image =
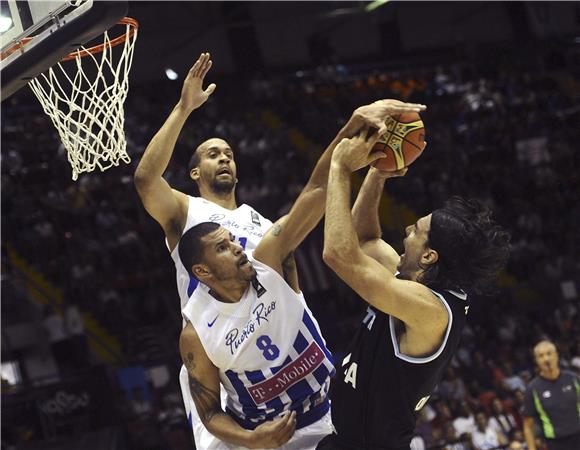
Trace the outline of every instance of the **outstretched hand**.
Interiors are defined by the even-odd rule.
[[[295,432],[296,424],[296,412],[287,412],[282,417],[264,423],[255,428],[253,442],[257,448],[278,448],[288,442]]]
[[[379,133],[372,132],[370,127],[366,126],[361,130],[359,134],[349,139],[344,137],[333,151],[332,161],[337,163],[353,172],[372,163],[378,159],[386,157],[385,152],[378,150],[372,150],[380,137]]]
[[[198,108],[204,103],[214,91],[216,87],[215,83],[210,84],[204,91],[203,88],[203,82],[205,77],[212,65],[209,53],[202,53],[189,71],[185,79],[182,90],[180,101],[181,105],[189,111],[192,111]]]
[[[427,108],[424,104],[406,103],[398,100],[390,99],[376,101],[368,105],[361,106],[355,110],[347,125],[348,130],[347,134],[351,137],[358,133],[363,127],[368,126],[378,129],[378,134],[381,135],[387,131],[385,121],[388,116],[406,113],[419,113]]]

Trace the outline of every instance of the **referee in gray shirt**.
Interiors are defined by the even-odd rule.
[[[562,371],[559,366],[559,357],[555,345],[550,341],[542,340],[534,348],[534,358],[540,373],[529,384],[525,393],[524,408],[524,435],[529,450],[536,450],[534,431],[534,422],[538,423],[549,450],[580,450],[580,379],[575,373],[568,371]]]

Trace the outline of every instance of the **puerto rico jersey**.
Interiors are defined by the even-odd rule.
[[[245,249],[254,250],[266,232],[272,225],[271,221],[265,218],[248,205],[244,204],[234,210],[230,210],[200,197],[188,196],[188,210],[186,223],[183,230],[182,235],[193,226],[203,222],[216,222],[228,229]],[[189,391],[188,375],[186,368],[182,365],[179,376],[179,381],[187,417],[194,433],[196,448],[213,449],[224,449],[230,448],[211,434],[204,426],[200,419]],[[176,272],[177,286],[181,304],[180,310],[186,305],[190,296],[198,285],[198,280],[191,275],[181,261],[179,254],[179,242],[170,254],[175,264]],[[222,405],[225,405],[225,392],[222,396]]]
[[[214,222],[218,223],[232,233],[245,250],[253,251],[268,229],[272,226],[272,222],[261,215],[248,205],[243,204],[234,210],[229,210],[200,197],[188,196],[189,201],[187,219],[182,235],[192,227],[203,222]],[[170,252],[176,268],[177,285],[181,303],[181,309],[185,306],[189,298],[197,286],[198,282],[184,266],[179,256],[179,244]]]
[[[244,428],[253,429],[259,424],[278,416],[285,411],[292,410],[297,412],[297,428],[306,427],[323,417],[330,410],[327,395],[330,379],[335,374],[332,357],[321,335],[319,327],[306,304],[302,293],[295,293],[276,271],[256,260],[248,252],[248,258],[258,274],[238,303],[220,302],[210,295],[208,286],[200,283],[182,312],[186,320],[192,323],[209,358],[219,370],[221,384],[227,393],[227,413]]]
[[[398,319],[369,306],[358,330],[347,351],[347,355],[342,362],[332,388],[332,418],[338,434],[331,437],[338,447],[361,450],[380,449],[408,449],[413,436],[417,414],[426,403],[442,376],[458,345],[469,306],[464,292],[444,291],[443,294],[433,291],[446,307],[449,319],[441,346],[428,357],[410,357],[400,352],[396,331]]]

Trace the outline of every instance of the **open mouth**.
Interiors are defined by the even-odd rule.
[[[227,168],[223,168],[223,169],[218,170],[217,175],[220,175],[227,174],[231,176],[232,175],[231,170]]]
[[[240,266],[242,266],[249,263],[249,261],[247,257],[247,256],[244,255],[240,260],[238,264]]]

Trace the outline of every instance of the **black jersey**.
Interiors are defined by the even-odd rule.
[[[445,291],[441,294],[434,292],[443,302],[449,312],[449,320],[442,344],[432,355],[420,358],[406,356],[400,353],[395,328],[403,324],[398,320],[369,306],[360,327],[350,345],[341,367],[337,367],[337,374],[332,391],[332,418],[338,434],[332,437],[337,448],[368,449],[409,449],[418,412],[425,404],[442,376],[458,345],[469,306],[466,295],[462,292]]]

